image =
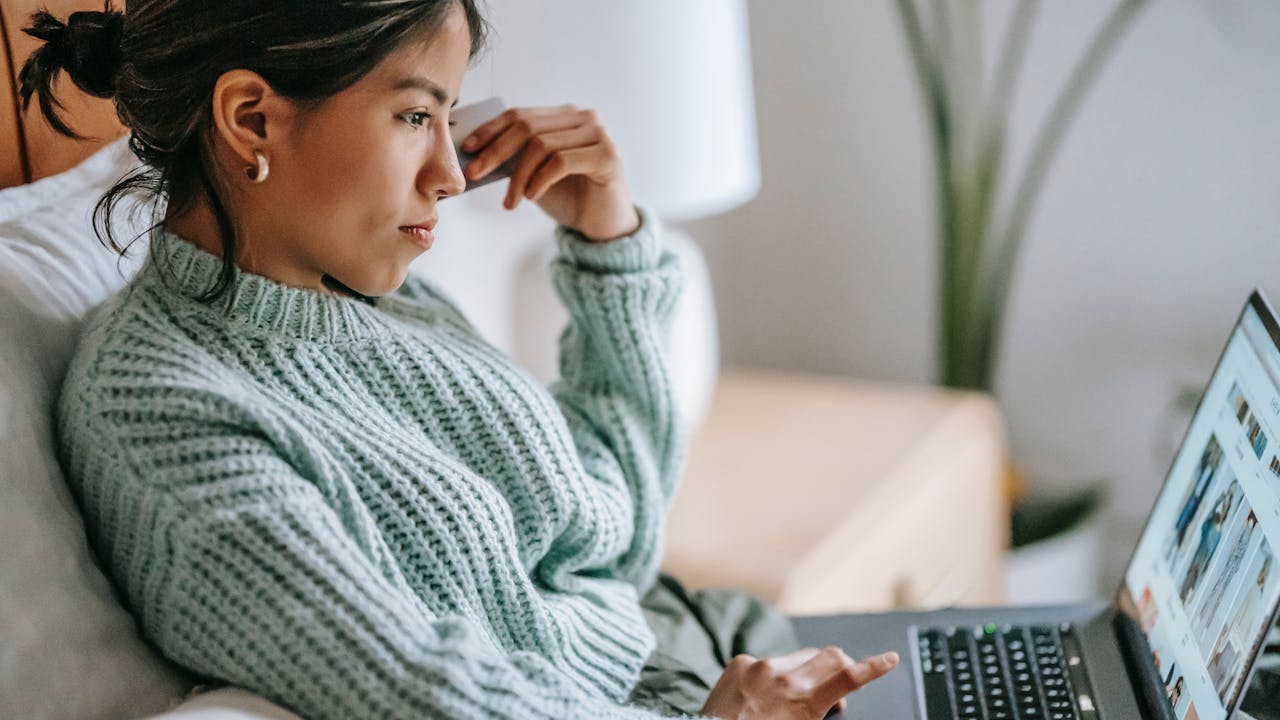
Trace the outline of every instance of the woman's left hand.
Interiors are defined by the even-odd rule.
[[[516,154],[520,156],[509,182],[504,208],[514,209],[523,198],[532,200],[557,222],[578,231],[592,241],[602,242],[631,234],[639,228],[640,222],[622,171],[621,160],[596,111],[579,109],[571,104],[557,107],[510,108],[477,128],[462,144],[463,151],[478,154],[463,173],[470,179],[480,179]]]

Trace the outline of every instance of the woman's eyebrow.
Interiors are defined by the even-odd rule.
[[[449,99],[448,94],[441,86],[428,78],[420,76],[410,76],[402,79],[396,83],[392,89],[395,91],[399,91],[407,89],[417,89],[425,91],[435,98],[439,104],[448,104]],[[449,107],[455,107],[458,101],[455,98]]]

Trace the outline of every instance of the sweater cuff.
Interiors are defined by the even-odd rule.
[[[560,257],[577,268],[600,273],[621,273],[642,271],[657,268],[663,254],[661,224],[657,217],[647,208],[636,205],[636,210],[640,218],[640,226],[634,233],[604,242],[593,242],[575,230],[562,225],[557,226],[556,233]]]

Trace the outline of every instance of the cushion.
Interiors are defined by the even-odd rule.
[[[124,260],[98,242],[90,224],[90,213],[101,194],[135,162],[123,140],[108,145],[70,171],[0,192],[0,545],[0,717],[30,720],[134,718],[169,708],[193,684],[144,641],[88,547],[78,508],[65,484],[54,448],[52,408],[85,315],[135,273],[145,253],[145,238],[136,243]],[[121,213],[118,226],[122,239],[145,227],[146,213]]]

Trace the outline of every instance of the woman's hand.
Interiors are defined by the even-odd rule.
[[[833,710],[843,710],[846,705],[845,695],[888,673],[899,663],[897,653],[887,653],[859,662],[853,660],[838,647],[830,646],[822,649],[806,648],[787,655],[763,660],[744,654],[733,657],[699,714],[727,720],[775,719],[780,720],[820,720]]]
[[[558,107],[512,108],[480,126],[462,144],[463,151],[479,154],[464,171],[470,180],[483,177],[511,157],[520,154],[517,166],[510,179],[504,207],[514,209],[522,199],[531,199],[560,224],[574,229],[591,240],[603,242],[633,233],[639,228],[640,220],[631,199],[616,149],[594,110],[580,110],[571,104]]]

